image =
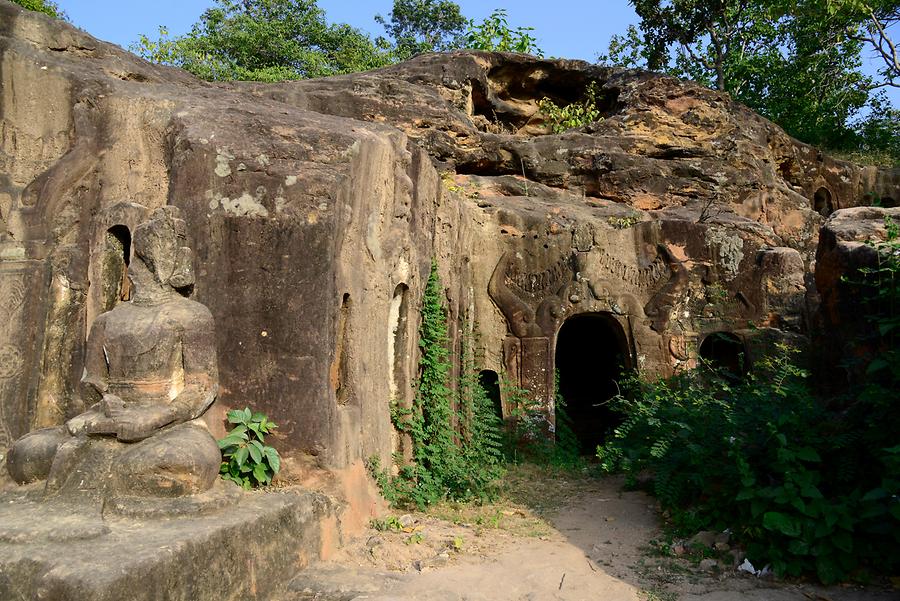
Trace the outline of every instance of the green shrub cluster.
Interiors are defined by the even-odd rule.
[[[643,381],[633,378],[626,386],[627,393],[615,400],[617,410],[627,417],[612,439],[597,450],[603,471],[624,471],[634,482],[641,473],[651,474],[653,491],[670,515],[674,526],[682,535],[701,530],[731,528],[755,565],[771,564],[777,575],[796,575],[813,571],[827,584],[853,576],[864,578],[870,570],[895,570],[900,564],[895,551],[900,543],[900,447],[897,430],[884,425],[900,423],[898,406],[885,389],[873,397],[862,397],[847,409],[831,410],[812,395],[806,372],[795,365],[790,349],[783,348],[777,356],[765,359],[747,379],[736,383],[725,375],[688,372],[667,380]]]
[[[559,106],[546,97],[539,101],[539,108],[545,117],[547,123],[554,133],[561,133],[570,129],[584,126],[601,120],[602,116],[599,106],[599,90],[596,82],[592,81],[585,89],[584,99],[564,106]]]
[[[421,508],[442,500],[476,500],[487,499],[493,496],[498,478],[502,475],[502,422],[494,411],[491,401],[479,382],[477,369],[468,344],[464,345],[461,354],[459,375],[454,383],[446,312],[442,303],[443,291],[436,267],[433,263],[424,294],[419,337],[420,359],[417,392],[411,407],[393,406],[392,417],[395,427],[409,438],[412,446],[412,462],[400,464],[398,474],[393,476],[374,458],[369,460],[369,467],[387,500],[396,506],[415,506]]]

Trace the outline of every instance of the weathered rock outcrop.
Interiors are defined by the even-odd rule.
[[[428,55],[379,71],[284,84],[208,84],[175,69],[155,66],[86,34],[0,0],[0,315],[7,324],[0,336],[0,447],[35,427],[57,425],[84,408],[67,404],[79,379],[86,334],[96,317],[115,301],[120,263],[130,261],[130,236],[146,211],[168,204],[180,207],[196,257],[196,296],[215,316],[221,389],[209,421],[216,428],[226,408],[252,405],[282,425],[276,445],[287,455],[316,455],[321,465],[333,467],[392,450],[389,402],[409,400],[415,375],[417,308],[432,256],[441,267],[456,338],[460,323],[478,324],[485,367],[533,389],[549,401],[560,328],[572,316],[602,317],[598,337],[574,353],[598,357],[598,371],[615,374],[618,362],[665,374],[694,360],[711,333],[728,333],[740,349],[756,336],[807,333],[807,298],[814,298],[810,268],[823,218],[837,209],[900,198],[900,171],[854,166],[804,145],[723,94],[659,75],[597,67],[581,62],[487,53]],[[591,82],[599,84],[605,118],[596,125],[551,135],[536,107],[544,95],[561,104],[579,99]]]

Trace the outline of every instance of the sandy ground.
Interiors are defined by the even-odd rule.
[[[724,562],[701,569],[697,561],[654,553],[654,541],[660,534],[653,500],[640,492],[622,492],[620,479],[566,481],[558,477],[535,478],[533,473],[520,480],[505,502],[480,508],[445,506],[426,513],[394,514],[381,531],[372,529],[367,535],[346,545],[331,561],[312,566],[293,579],[287,592],[276,601],[490,600],[790,601],[884,601],[900,599],[900,591],[874,587],[818,587],[810,583],[780,582],[740,573]]]

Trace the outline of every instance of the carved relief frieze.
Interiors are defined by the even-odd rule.
[[[23,313],[27,291],[27,274],[20,271],[0,271],[0,323],[4,324],[0,331],[0,449],[7,447],[18,434],[12,426],[12,420],[19,416],[23,402],[23,393],[22,378],[25,359],[24,319]]]

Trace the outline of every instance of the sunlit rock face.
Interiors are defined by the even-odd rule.
[[[175,204],[186,222],[187,242],[194,250],[194,298],[209,308],[215,321],[220,387],[217,401],[204,417],[217,434],[226,409],[251,405],[282,425],[274,442],[287,455],[314,455],[322,466],[337,467],[377,454],[386,460],[398,443],[389,420],[390,401],[410,402],[416,374],[418,309],[432,258],[440,265],[455,342],[475,327],[484,372],[526,387],[550,404],[555,369],[586,408],[614,389],[621,366],[665,375],[705,357],[740,370],[774,339],[804,340],[818,299],[812,272],[820,228],[830,212],[879,200],[886,205],[900,198],[900,172],[841,162],[792,139],[777,127],[721,93],[663,76],[518,55],[465,52],[425,56],[378,71],[284,84],[208,84],[176,69],[155,66],[75,29],[0,0],[0,385],[0,448],[32,429],[58,425],[85,410],[75,391],[82,374],[87,334],[99,315],[128,299],[132,233],[150,210]],[[579,100],[592,82],[599,88],[601,122],[553,135],[537,106],[545,96],[560,105]]]

